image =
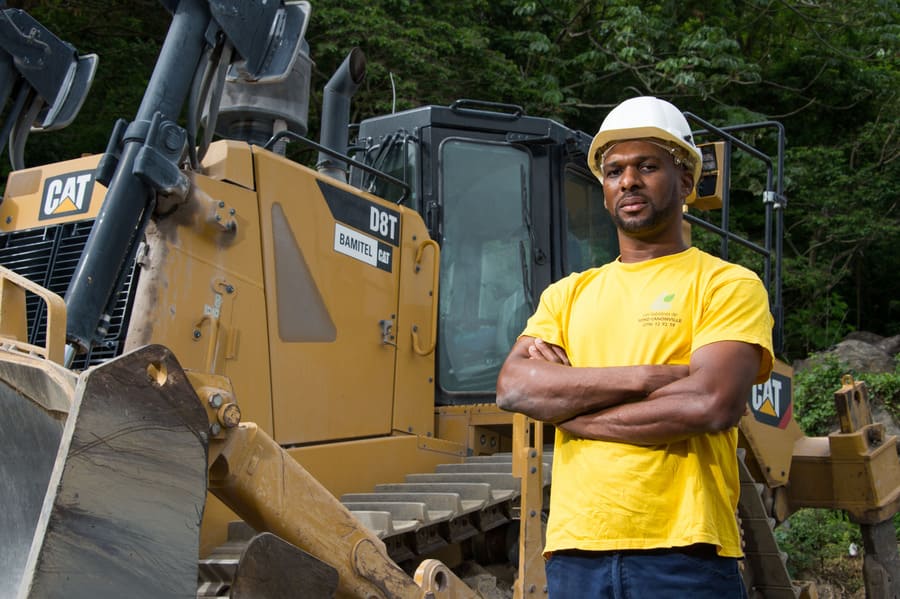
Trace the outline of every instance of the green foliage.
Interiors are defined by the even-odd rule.
[[[529,76],[540,69],[555,76],[544,81],[543,103],[559,101],[556,113],[573,116],[568,121],[592,131],[612,105],[624,98],[642,93],[665,97],[707,119],[722,124],[777,118],[786,126],[791,150],[784,175],[787,183],[785,290],[787,356],[795,358],[832,345],[854,328],[893,334],[900,332],[900,289],[891,274],[900,269],[900,254],[894,251],[899,235],[895,189],[900,178],[900,134],[900,77],[897,70],[900,45],[900,12],[896,0],[873,3],[862,0],[706,2],[557,1],[539,2],[516,1],[513,14],[524,19],[511,25],[524,27],[513,36],[530,42],[511,55]],[[758,233],[758,203],[747,202],[748,210],[734,215],[733,230]],[[733,189],[747,189],[750,198],[759,198],[760,174],[749,180],[747,165],[736,164]]]
[[[786,262],[785,277],[785,301],[789,309],[785,318],[785,328],[788,345],[795,355],[804,355],[814,350],[829,347],[840,341],[852,328],[848,321],[848,305],[841,294],[827,289],[831,284],[828,273],[812,268],[806,268],[802,261],[790,258]]]
[[[862,588],[862,542],[859,527],[849,521],[844,512],[829,510],[803,509],[794,514],[774,532],[780,548],[788,553],[788,570],[794,579],[804,579],[815,578],[822,582],[833,585],[847,593],[854,593]],[[847,550],[852,542],[860,548],[858,557],[850,557]]]
[[[851,330],[871,330],[885,335],[900,334],[900,251],[900,223],[897,192],[900,181],[900,2],[896,0],[682,0],[499,0],[461,0],[453,2],[314,0],[307,38],[314,61],[309,136],[317,138],[322,87],[353,46],[362,47],[368,59],[367,77],[353,100],[353,120],[429,104],[448,104],[461,97],[520,104],[528,113],[556,118],[584,131],[594,131],[610,108],[623,99],[640,94],[658,95],[719,125],[778,119],[787,130],[784,295],[788,360],[830,346]],[[24,8],[82,53],[96,52],[101,58],[93,89],[72,128],[31,138],[25,154],[29,166],[102,150],[116,118],[133,119],[170,17],[156,0],[9,0],[8,5]],[[757,164],[737,155],[733,173],[732,229],[759,240],[762,223],[759,198],[765,176]],[[733,259],[755,266],[759,260],[736,249]],[[754,136],[751,140],[772,153],[772,139]]]
[[[529,53],[553,51],[553,44],[537,32],[529,32],[510,25],[518,22],[510,4],[475,0],[442,4],[439,8],[419,3],[383,0],[364,3],[335,0],[313,2],[312,21],[306,33],[315,62],[311,110],[311,129],[316,129],[322,88],[352,47],[358,46],[365,52],[367,60],[367,76],[354,98],[354,120],[430,104],[448,104],[459,98],[472,98],[520,104],[540,102],[547,90],[542,86],[544,73],[533,80],[523,79],[521,67],[506,53],[508,48],[526,48]]]
[[[820,354],[811,358],[812,367],[795,373],[793,381],[794,389],[793,400],[795,408],[795,418],[803,431],[810,436],[823,436],[837,429],[839,425],[838,418],[834,404],[834,393],[840,389],[842,376],[848,374],[866,384],[870,405],[882,405],[894,419],[900,421],[900,359],[897,360],[894,371],[886,373],[857,373],[840,362],[834,355]]]
[[[867,388],[870,402],[876,402],[884,407],[894,420],[900,422],[900,359],[897,359],[896,366],[894,372],[888,373],[872,373],[860,376],[865,381]]]
[[[880,155],[887,141],[885,127],[874,123],[864,128],[859,137],[833,146],[800,147],[790,151],[787,171],[791,218],[786,235],[785,300],[790,309],[786,328],[790,345],[802,354],[831,345],[851,330],[862,328],[887,332],[883,322],[870,324],[867,303],[879,295],[870,291],[874,278],[886,285],[891,285],[884,274],[900,267],[897,254],[884,245],[884,240],[896,240],[900,234],[900,223],[896,196],[885,192],[881,186],[900,179],[899,161],[884,162]],[[849,201],[854,197],[866,197],[862,202]]]
[[[824,436],[836,429],[838,425],[838,419],[834,403],[834,393],[841,388],[841,377],[848,373],[848,369],[838,361],[836,357],[827,354],[815,357],[813,366],[806,370],[795,373],[793,381],[794,389],[793,399],[795,418],[803,431],[810,436]]]

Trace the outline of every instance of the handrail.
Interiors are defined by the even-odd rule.
[[[66,321],[66,306],[62,297],[5,267],[0,266],[0,341],[10,344],[15,348],[24,352],[38,354],[49,360],[60,364],[64,364]],[[31,344],[20,337],[27,328],[25,317],[25,291],[35,294],[43,300],[47,308],[46,329],[44,347]]]
[[[311,140],[303,136],[288,130],[276,132],[262,147],[267,150],[271,150],[277,142],[284,138],[288,138],[295,141],[298,141],[312,149],[339,159],[355,167],[400,187],[403,191],[402,197],[395,203],[401,204],[411,193],[411,187],[407,183],[389,175],[379,170]]]
[[[516,120],[525,115],[524,109],[520,105],[469,99],[459,99],[451,104],[450,110],[455,113],[465,113],[471,115],[504,120]],[[506,110],[510,112],[500,112]]]
[[[411,331],[413,348],[416,354],[423,356],[427,356],[434,352],[437,343],[438,299],[439,270],[438,266],[439,254],[439,247],[436,241],[429,239],[425,239],[419,246],[416,252],[415,263],[415,273],[421,272],[421,264],[425,248],[429,246],[433,248],[434,260],[434,265],[432,269],[432,285],[431,294],[432,298],[431,321],[431,341],[429,345],[426,349],[422,349],[419,341],[418,326],[414,324]]]

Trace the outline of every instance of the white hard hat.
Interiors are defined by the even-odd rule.
[[[623,101],[606,116],[590,147],[588,158],[588,164],[593,173],[602,181],[602,155],[612,144],[626,140],[653,139],[670,149],[675,157],[692,169],[694,184],[699,180],[702,164],[701,153],[694,143],[692,132],[682,112],[669,102],[654,97],[644,96]]]

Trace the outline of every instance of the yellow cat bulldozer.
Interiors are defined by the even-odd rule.
[[[4,97],[3,137],[13,166],[0,207],[0,561],[0,597],[546,597],[541,550],[546,495],[552,483],[551,427],[500,411],[494,404],[496,373],[544,287],[561,276],[615,259],[617,238],[585,158],[592,137],[509,104],[464,100],[371,118],[349,127],[349,101],[365,74],[365,56],[355,48],[325,87],[319,143],[306,138],[311,61],[304,35],[312,9],[307,2],[236,0],[162,0],[173,20],[134,120],[116,123],[105,153],[25,169],[23,148],[29,131],[52,130],[72,122],[91,83],[97,57],[80,55],[20,9],[0,8],[0,83]],[[847,379],[837,394],[842,430],[824,438],[805,438],[792,417],[790,368],[780,363],[770,381],[753,389],[741,427],[742,492],[739,510],[745,545],[744,575],[751,597],[816,597],[815,585],[791,581],[772,529],[800,507],[841,508],[863,527],[867,592],[872,597],[897,597],[900,575],[892,518],[900,500],[897,441],[871,420],[864,385]],[[719,127],[687,114],[704,143],[704,177],[688,208],[687,222],[721,236],[724,257],[736,244],[756,254],[770,294],[780,346],[784,130],[775,122]],[[755,161],[765,181],[763,241],[753,242],[729,231],[731,154]],[[769,154],[744,141],[745,132],[776,141]],[[308,150],[317,154],[315,170],[289,157]]]

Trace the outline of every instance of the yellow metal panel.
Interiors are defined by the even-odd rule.
[[[435,413],[437,437],[465,445],[468,455],[492,454],[501,451],[512,451],[512,431],[515,414],[502,410],[492,403],[452,406],[440,406]]]
[[[94,180],[94,173],[101,155],[93,155],[63,162],[11,172],[8,178],[6,191],[0,207],[0,231],[26,230],[31,228],[95,218],[106,192],[106,188]]]
[[[28,342],[27,331],[25,290],[4,276],[0,281],[0,337]]]
[[[769,487],[785,485],[790,477],[791,461],[795,441],[804,436],[793,416],[792,389],[783,387],[792,383],[793,369],[782,361],[776,360],[774,370],[783,377],[754,387],[750,403],[750,411],[740,420],[741,446],[748,446],[761,471],[756,473],[752,463],[747,463],[754,475],[762,475]]]
[[[399,264],[397,245],[379,239],[368,228],[370,210],[386,219],[378,222],[396,241],[403,226],[396,206],[360,192],[265,150],[254,148],[263,238],[263,250],[272,373],[275,437],[281,445],[384,435],[391,432],[398,292]],[[305,303],[279,286],[290,285],[308,299]],[[334,328],[317,326],[327,319]],[[293,321],[285,328],[284,319]]]
[[[288,449],[288,453],[333,494],[338,497],[346,493],[371,491],[376,484],[403,482],[405,474],[417,472],[433,472],[438,464],[462,461],[465,454],[461,446],[443,441],[407,435],[389,437]]]
[[[210,145],[202,163],[205,174],[214,179],[231,182],[249,189],[255,189],[253,167],[250,146],[241,142],[230,140],[220,140]]]
[[[205,558],[214,550],[228,541],[228,523],[241,520],[231,509],[226,506],[214,495],[208,491],[201,526],[199,557]]]
[[[883,424],[872,424],[855,433],[833,433],[827,437],[803,438],[797,442],[794,452],[788,500],[792,509],[807,507],[842,509],[847,511],[856,522],[873,524],[882,521],[896,513],[900,507],[900,464],[897,460],[897,437],[884,435]]]
[[[433,432],[435,355],[434,346],[436,331],[437,305],[438,296],[437,277],[440,257],[438,247],[428,236],[427,230],[418,214],[402,207],[403,222],[402,241],[399,265],[400,274],[399,307],[397,323],[397,360],[393,429],[422,435]]]
[[[139,258],[142,266],[125,350],[149,343],[161,343],[171,348],[183,368],[227,376],[232,380],[237,400],[246,421],[252,421],[268,432],[273,428],[267,348],[268,344],[258,210],[255,193],[235,185],[196,175],[187,203],[169,216],[152,223],[147,232],[147,252]],[[221,223],[233,219],[233,228]],[[225,215],[225,219],[216,220],[216,215]]]

